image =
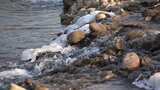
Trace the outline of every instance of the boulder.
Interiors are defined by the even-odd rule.
[[[80,31],[77,31],[70,33],[67,38],[69,44],[71,44],[71,45],[80,43],[81,41],[85,39],[86,35],[84,32]]]
[[[124,69],[133,70],[135,70],[139,68],[140,64],[140,59],[138,55],[134,52],[130,52],[128,53],[124,56],[122,64]]]
[[[106,33],[107,29],[106,25],[98,23],[92,22],[94,23],[90,23],[89,28],[91,32],[91,35],[95,36],[104,35]]]
[[[22,87],[12,83],[10,86],[10,89],[8,90],[26,90],[26,89]]]
[[[99,21],[104,19],[108,17],[103,13],[98,13],[96,16],[96,20]]]

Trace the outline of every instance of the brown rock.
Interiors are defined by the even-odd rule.
[[[8,90],[26,90],[26,89],[22,87],[12,83],[10,86],[10,89]]]
[[[72,33],[68,35],[67,40],[68,38],[68,43],[71,44],[71,45],[80,43],[81,41],[85,39],[86,35],[84,32],[80,31],[74,31],[76,32],[72,32]]]
[[[105,74],[108,74],[104,77],[105,79],[106,80],[111,80],[117,77],[117,75],[116,75],[111,71],[107,71],[107,73]]]
[[[40,84],[36,84],[35,86],[35,90],[49,90],[49,88],[48,88],[44,85]]]
[[[134,52],[129,52],[131,53],[128,53],[124,56],[122,64],[123,66],[123,68],[130,70],[135,70],[139,68],[140,64],[140,60],[138,55]]]
[[[160,10],[159,12],[160,6],[158,7],[156,7],[152,9],[147,9],[144,13],[145,21],[152,21],[150,20],[159,21],[160,19]]]
[[[127,33],[127,39],[129,40],[133,40],[137,38],[141,38],[144,37],[145,33],[146,32],[140,31],[131,31]]]
[[[125,47],[125,43],[124,39],[120,38],[116,38],[115,45],[116,49],[121,50],[123,50]]]
[[[89,27],[92,35],[95,36],[104,35],[106,33],[107,29],[106,25],[93,22],[92,24],[91,22]]]
[[[101,13],[98,13],[96,16],[96,20],[99,21],[104,19],[107,18],[105,14]]]

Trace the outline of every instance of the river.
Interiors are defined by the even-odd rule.
[[[50,41],[56,36],[52,34],[55,32],[58,32],[62,27],[60,23],[60,19],[59,16],[62,11],[62,1],[60,0],[12,0],[0,0],[0,61],[1,65],[0,66],[4,66],[8,64],[12,64],[17,62],[20,60],[20,56],[23,50],[29,48],[34,48],[39,47],[50,42]]]

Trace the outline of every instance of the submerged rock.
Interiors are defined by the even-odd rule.
[[[134,52],[129,52],[131,53],[128,53],[124,56],[123,61],[123,67],[129,70],[135,70],[139,68],[140,64],[140,60],[138,55]]]
[[[72,32],[72,33],[68,35],[67,39],[69,44],[71,44],[71,45],[80,43],[81,41],[85,39],[86,36],[84,32],[80,31],[74,31],[76,32]]]

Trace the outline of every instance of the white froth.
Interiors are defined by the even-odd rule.
[[[18,68],[14,69],[6,71],[0,72],[0,77],[1,79],[6,78],[11,78],[9,79],[13,78],[14,79],[16,77],[32,77],[27,70],[23,69],[19,69]]]
[[[78,30],[82,31],[86,33],[90,33],[89,27],[89,23],[95,20],[95,16],[102,11],[95,11],[83,16],[78,19],[75,24],[71,25],[70,25],[64,29],[68,32],[66,34],[62,34],[62,35],[58,37],[54,40],[48,45],[45,45],[40,48],[33,49],[29,49],[25,50],[22,54],[22,60],[31,60],[31,62],[33,62],[35,61],[37,56],[43,53],[50,52],[57,52],[61,54],[65,55],[65,58],[57,57],[56,61],[54,58],[54,63],[58,63],[56,64],[59,65],[62,63],[67,65],[71,63],[80,58],[88,57],[89,56],[93,54],[98,54],[99,50],[100,51],[99,47],[88,47],[80,48],[68,45],[67,40],[67,35],[74,31],[78,31]],[[45,61],[48,61],[47,60],[43,60],[44,62],[42,62],[36,66],[35,67],[38,72],[42,70],[44,66],[45,66]],[[105,12],[106,13],[110,14],[111,16],[115,15],[113,13]],[[49,61],[50,58],[48,58]],[[47,56],[46,58],[47,59]]]

